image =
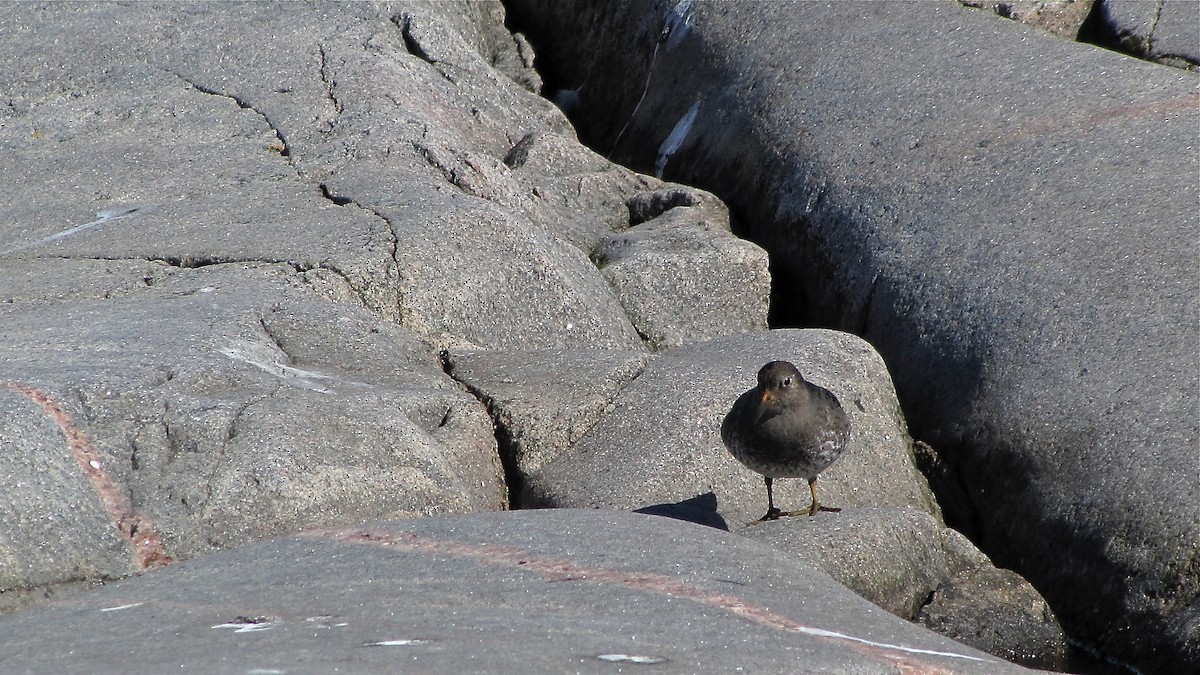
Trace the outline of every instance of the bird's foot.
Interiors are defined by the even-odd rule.
[[[840,512],[842,508],[831,507],[825,506],[815,502],[808,509],[807,515],[812,516],[822,511],[829,512]]]
[[[797,515],[795,512],[783,511],[777,508],[770,508],[766,514],[757,520],[751,522],[749,525],[757,525],[766,522],[776,520],[782,517],[787,517]]]

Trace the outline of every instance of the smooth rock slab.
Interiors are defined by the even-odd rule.
[[[614,512],[550,510],[434,518],[322,531],[259,543],[197,559],[0,619],[6,647],[0,654],[0,668],[7,672],[161,672],[183,668],[215,672],[491,672],[620,672],[644,666],[656,672],[893,672],[1017,673],[1026,671],[893,617],[857,597],[821,573],[770,548],[730,534],[669,519]]]

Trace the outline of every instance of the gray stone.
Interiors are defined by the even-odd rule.
[[[1161,0],[1152,3],[1139,0],[1097,0],[1103,27],[1107,34],[1103,37],[1113,41],[1115,45],[1135,55],[1169,65],[1194,69],[1200,66],[1200,13],[1194,0]]]
[[[917,617],[918,622],[936,632],[1010,661],[1032,667],[1071,672],[1067,646],[1062,630],[1045,601],[1028,582],[1014,572],[989,566],[980,566],[965,570],[941,584]]]
[[[1060,37],[1073,40],[1079,36],[1080,30],[1092,11],[1096,0],[958,0],[963,6],[983,9],[1024,24],[1046,30]]]
[[[671,514],[669,506],[709,494],[716,496],[706,520],[723,522],[735,530],[766,512],[766,496],[762,477],[740,465],[724,448],[719,436],[720,421],[739,394],[754,385],[755,374],[764,363],[776,359],[792,360],[807,378],[834,391],[849,414],[853,425],[850,449],[818,481],[823,502],[833,506],[891,505],[912,507],[937,514],[937,507],[910,454],[910,442],[884,365],[869,345],[849,334],[818,330],[787,330],[730,336],[661,353],[612,402],[613,409],[563,455],[529,475],[521,501],[524,505],[624,509],[653,509],[655,513]],[[780,508],[807,505],[808,491],[803,481],[777,480],[775,496]]]
[[[184,563],[0,619],[5,645],[0,661],[4,672],[160,672],[179,669],[212,672],[505,672],[564,672],[603,673],[644,668],[663,673],[718,672],[876,673],[913,672],[1000,673],[1029,672],[879,611],[818,571],[761,544],[719,531],[661,518],[613,512],[573,511],[525,511],[424,519],[334,529],[258,543]]]
[[[505,157],[504,161],[533,197],[526,207],[562,237],[590,255],[605,238],[634,224],[626,202],[644,191],[663,187],[663,183],[649,176],[635,173],[612,163],[578,143],[572,133],[570,137],[558,133],[534,132],[521,139]]]
[[[152,286],[110,298],[71,297],[52,304],[8,303],[0,311],[0,409],[6,452],[0,454],[0,473],[6,480],[0,574],[4,589],[30,589],[78,580],[122,577],[136,570],[299,529],[377,518],[504,508],[507,496],[490,420],[483,406],[444,373],[427,346],[407,331],[357,307],[316,299],[287,265],[229,264],[145,274],[144,264],[111,262],[111,272],[135,278],[105,285],[126,288],[150,277]]]
[[[795,555],[880,607],[902,618],[921,622],[925,627],[1003,658],[1042,669],[1064,670],[1068,648],[1063,632],[1043,599],[1029,583],[1011,571],[998,569],[964,537],[927,513],[913,509],[868,507],[844,510],[832,517],[780,519],[742,530],[741,534]]]
[[[444,372],[439,356],[447,347],[623,349],[613,386],[631,375],[645,346],[607,280],[588,258],[600,241],[630,225],[629,199],[647,191],[681,189],[612,164],[578,144],[559,109],[528,91],[538,86],[527,42],[507,32],[499,2],[403,2],[389,5],[269,5],[137,4],[22,5],[0,15],[0,185],[9,197],[0,221],[0,433],[5,435],[0,474],[12,488],[0,502],[0,603],[6,609],[70,588],[301,528],[384,518],[505,508],[508,494],[487,408]],[[562,423],[548,419],[520,450],[525,461],[542,461],[581,432],[594,408]],[[513,395],[511,428],[541,424]],[[699,200],[711,211],[724,209],[711,195]]]
[[[530,350],[451,353],[446,356],[448,374],[464,384],[486,404],[496,426],[502,455],[506,461],[509,485],[518,484],[528,475],[559,456],[611,411],[613,400],[621,388],[640,375],[651,355],[638,351],[577,350]]]
[[[542,60],[565,87],[580,87],[579,136],[630,166],[710,190],[725,200],[744,234],[772,253],[774,325],[823,325],[857,332],[876,346],[888,363],[914,434],[932,444],[960,477],[973,511],[947,515],[1001,565],[1017,570],[1044,594],[1070,636],[1106,656],[1150,670],[1190,671],[1200,667],[1199,571],[1200,485],[1190,471],[1200,439],[1197,389],[1178,386],[1180,373],[1197,372],[1197,323],[1200,278],[1197,272],[1197,155],[1190,151],[1200,122],[1195,75],[1046,35],[953,3],[663,3],[635,0],[606,4],[513,0],[513,23],[540,45]]]
[[[724,220],[713,221],[700,206],[679,205],[606,239],[592,256],[594,261],[612,287],[634,326],[652,349],[660,350],[744,331],[766,330],[770,288],[767,253],[754,244],[734,237],[728,230],[727,214],[720,212]],[[646,209],[631,205],[634,222],[647,217]]]

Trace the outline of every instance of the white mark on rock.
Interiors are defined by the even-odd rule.
[[[612,654],[602,654],[597,656],[598,659],[610,662],[620,662],[640,664],[657,664],[666,662],[666,658],[652,656],[632,655],[626,654],[614,653]]]
[[[286,363],[287,356],[276,347],[258,342],[247,340],[234,340],[231,344],[217,350],[222,354],[234,360],[240,361],[256,367],[290,384],[322,393],[328,393],[331,391],[324,383],[334,378],[312,371],[296,368]]]
[[[99,611],[102,612],[109,612],[122,610],[136,607],[140,606],[144,604],[144,602],[137,602],[128,604],[110,607],[100,608]]]
[[[881,648],[916,654],[922,654],[956,658],[984,662],[987,659],[957,653],[918,648],[907,647],[893,644],[877,642],[837,632],[816,628],[804,627],[802,632],[812,635],[846,640]]]
[[[272,620],[268,621],[263,621],[253,620],[219,624],[211,626],[212,629],[231,628],[235,629],[233,633],[244,633],[259,632],[269,630],[281,624],[282,622]]]
[[[429,643],[429,640],[415,638],[413,639],[398,639],[364,643],[364,646],[370,647],[383,646],[409,646]]]
[[[99,461],[95,460],[90,460],[89,463],[90,466],[95,469],[101,469],[102,467],[101,463]]]
[[[247,675],[284,675],[287,671],[275,669],[270,669],[256,668],[245,671]]]
[[[3,255],[20,251],[40,245],[51,243],[93,228],[110,221],[127,217],[139,209],[135,207],[123,207],[103,210],[96,213],[97,219],[48,236],[36,241],[19,245],[0,252]]]
[[[661,179],[668,159],[677,152],[691,131],[700,107],[701,100],[697,100],[679,120],[660,146],[656,163],[656,177]]]
[[[694,22],[694,17],[692,13],[693,0],[683,0],[672,8],[667,17],[663,32],[666,37],[666,46],[669,51],[677,46],[689,32]]]

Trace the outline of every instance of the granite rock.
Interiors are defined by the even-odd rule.
[[[792,360],[807,378],[834,391],[851,418],[852,432],[849,450],[818,480],[823,502],[836,506],[892,505],[910,507],[940,515],[929,489],[912,461],[911,443],[882,359],[864,342],[846,333],[818,330],[787,330],[733,335],[660,353],[612,400],[610,412],[560,456],[527,476],[521,502],[527,506],[627,509],[654,509],[656,513],[670,514],[670,506],[712,493],[715,497],[709,519],[716,516],[735,529],[765,513],[766,497],[762,477],[739,464],[724,447],[719,434],[721,420],[739,394],[754,385],[756,371],[769,360]],[[803,481],[777,480],[775,496],[782,509],[807,504],[808,490]]]
[[[961,534],[949,528],[928,513],[912,509],[892,507],[855,508],[822,517],[781,519],[740,531],[744,535],[794,555],[889,612],[987,652],[1030,667],[1069,672],[1068,645],[1062,630],[1045,601],[1029,583],[1013,572],[997,568]]]
[[[182,668],[218,672],[276,671],[431,672],[607,672],[649,668],[656,672],[896,672],[1017,673],[1030,672],[881,612],[819,571],[762,544],[716,530],[662,518],[617,512],[542,510],[430,518],[331,529],[251,544],[115,583],[95,591],[0,618],[6,646],[0,654],[0,668],[7,672],[158,672]]]
[[[707,189],[726,201],[741,233],[772,255],[772,325],[819,325],[851,331],[866,338],[886,359],[912,432],[938,450],[970,500],[970,510],[946,515],[999,564],[1023,574],[1044,594],[1070,637],[1110,658],[1145,669],[1187,671],[1200,667],[1198,483],[1179,467],[1194,466],[1200,437],[1197,389],[1178,386],[1180,373],[1196,373],[1197,361],[1197,314],[1197,156],[1191,152],[1199,119],[1196,75],[1055,37],[955,3],[670,3],[630,0],[596,3],[513,0],[513,23],[537,45],[548,85],[578,90],[580,101],[572,118],[582,139],[629,166]]]

